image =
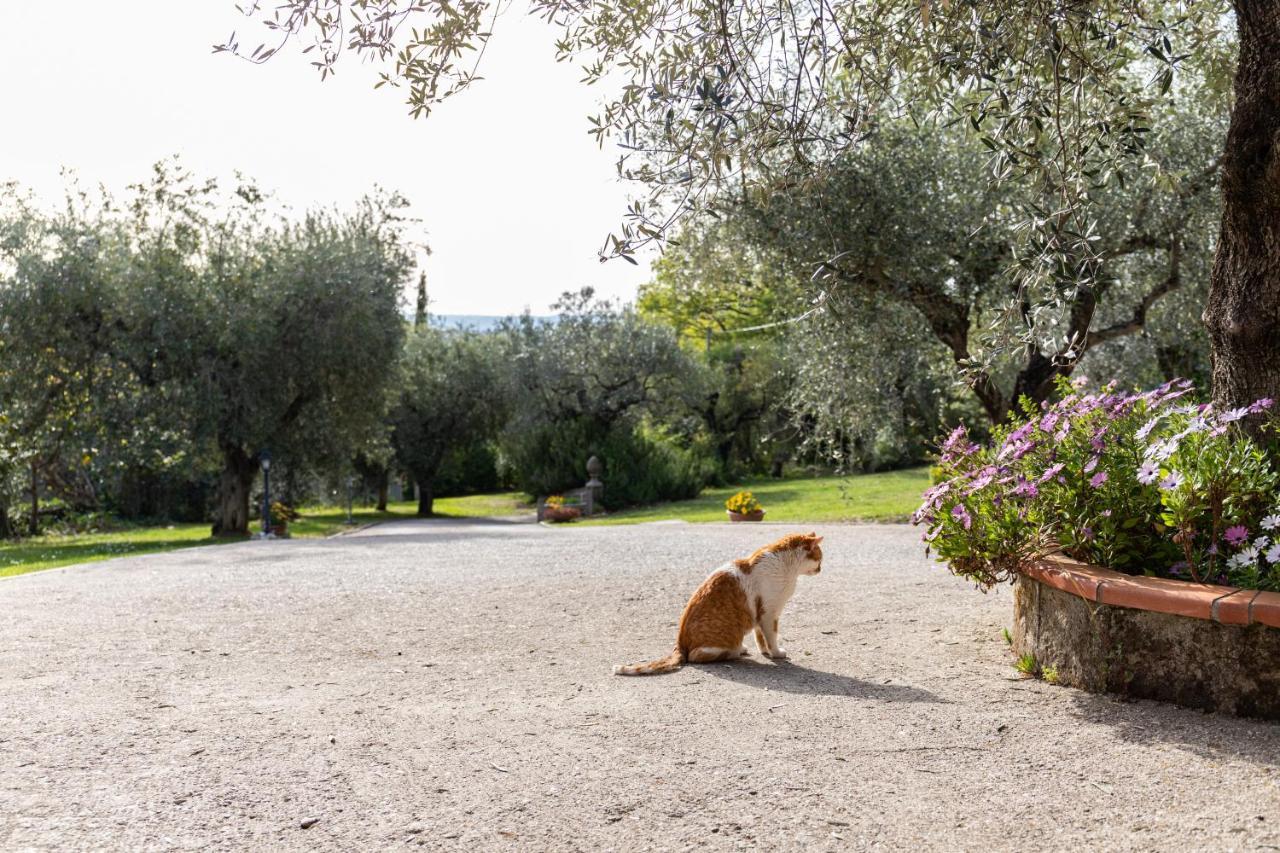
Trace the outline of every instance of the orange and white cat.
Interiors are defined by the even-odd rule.
[[[749,654],[742,641],[753,628],[760,652],[773,659],[785,659],[788,655],[778,642],[778,625],[782,609],[793,594],[798,575],[816,575],[821,571],[822,553],[816,533],[789,535],[756,551],[748,558],[735,560],[714,571],[692,595],[681,616],[675,649],[667,657],[643,663],[614,667],[613,673],[623,675],[645,675],[669,672],[679,668],[686,662],[701,663],[738,658]]]

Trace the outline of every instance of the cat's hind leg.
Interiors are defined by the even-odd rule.
[[[738,649],[730,649],[708,646],[703,646],[692,649],[688,654],[688,661],[692,663],[706,663],[730,659],[738,657]]]

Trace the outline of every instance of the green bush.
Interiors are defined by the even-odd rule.
[[[497,449],[488,442],[476,442],[453,450],[446,455],[435,478],[434,485],[437,496],[444,496],[500,491],[505,484],[499,473]]]
[[[623,424],[603,432],[582,421],[576,420],[508,433],[504,442],[505,464],[516,487],[532,495],[556,494],[583,486],[587,480],[586,461],[594,454],[604,463],[605,507],[611,509],[641,504],[695,497],[707,482],[714,469],[712,462],[695,450],[680,447],[663,435]]]

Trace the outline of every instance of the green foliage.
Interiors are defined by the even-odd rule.
[[[580,487],[586,482],[585,462],[592,455],[599,457],[605,468],[602,478],[605,484],[604,505],[611,510],[633,505],[691,498],[698,494],[712,472],[710,463],[693,450],[681,448],[659,434],[622,423],[605,432],[596,431],[590,423],[578,419],[555,424],[547,424],[508,434],[504,440],[512,477],[516,487],[531,495],[558,493]]]
[[[484,451],[507,415],[507,402],[503,381],[503,356],[494,337],[456,330],[445,330],[425,325],[414,330],[406,341],[389,419],[392,430],[391,440],[399,463],[414,476],[422,499],[421,512],[428,514],[432,511],[431,502],[439,486],[437,478],[448,461],[457,466],[451,476],[465,474],[466,465],[479,461],[473,454]]]
[[[198,480],[221,467],[216,529],[243,534],[248,520],[248,494],[263,447],[296,466],[336,463],[378,429],[384,396],[402,333],[398,298],[411,259],[402,241],[401,199],[392,195],[366,198],[350,213],[315,211],[296,221],[277,216],[251,185],[223,195],[213,181],[201,182],[171,164],[161,163],[125,204],[72,192],[65,209],[45,214],[14,194],[0,208],[0,248],[6,261],[0,273],[0,399],[5,400],[0,441],[0,521],[12,497],[13,471],[86,507],[108,502],[128,512],[194,515],[201,495],[182,495],[181,479]],[[160,508],[171,497],[182,506]]]
[[[1177,577],[1265,589],[1280,589],[1280,549],[1270,539],[1280,528],[1280,507],[1273,506],[1279,476],[1260,447],[1231,427],[1249,414],[1260,414],[1271,407],[1271,400],[1260,401],[1251,408],[1216,413],[1208,406],[1188,402],[1192,387],[1186,380],[1169,383],[1144,394],[1116,394],[1110,386],[1095,394],[1062,382],[1062,400],[1051,406],[1025,408],[1025,421],[999,428],[986,448],[972,443],[961,426],[945,441],[940,462],[949,478],[928,490],[913,520],[926,526],[929,549],[958,573],[986,586],[1012,576],[1022,562],[1057,546],[1074,558],[1130,573]]]
[[[505,485],[500,474],[500,457],[495,443],[472,441],[462,447],[453,449],[443,459],[434,480],[434,491],[441,496],[462,495],[497,491]]]
[[[566,295],[556,307],[560,314],[557,322],[536,322],[527,314],[505,327],[512,395],[512,415],[501,440],[502,454],[515,486],[537,496],[581,487],[586,481],[585,463],[592,454],[605,463],[605,503],[609,508],[693,496],[709,477],[709,467],[690,443],[682,444],[646,424],[648,417],[679,405],[681,393],[694,374],[694,363],[680,348],[672,331],[645,321],[632,310],[597,301],[590,289]]]
[[[1040,677],[1041,673],[1041,667],[1035,655],[1031,653],[1025,653],[1019,656],[1014,665],[1018,672],[1031,677]]]

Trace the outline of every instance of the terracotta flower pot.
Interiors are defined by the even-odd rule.
[[[760,522],[764,517],[765,511],[762,509],[749,513],[745,514],[732,511],[726,510],[729,519],[734,522]]]
[[[548,507],[544,507],[544,520],[555,522],[568,522],[581,516],[581,508],[574,506],[565,506],[560,508]]]

